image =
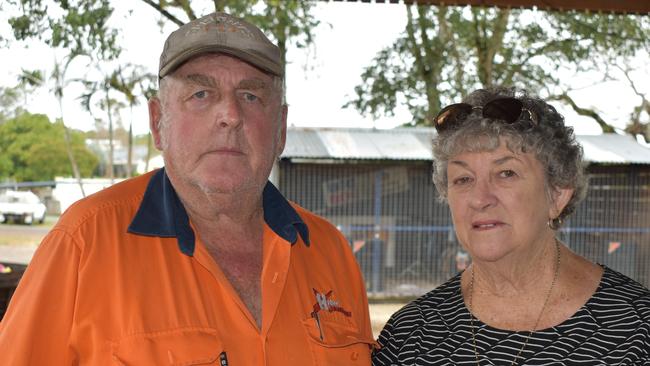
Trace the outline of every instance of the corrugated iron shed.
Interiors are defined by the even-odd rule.
[[[286,147],[281,158],[293,159],[320,160],[324,159],[343,160],[404,160],[427,161],[432,161],[431,141],[436,131],[432,128],[399,128],[387,130],[368,129],[324,128],[299,128],[293,127],[288,129]],[[650,149],[638,143],[631,135],[603,134],[601,135],[581,135],[576,137],[583,146],[585,155],[585,161],[592,163],[609,164],[645,164],[650,165]]]

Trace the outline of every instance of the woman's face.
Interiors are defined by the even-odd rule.
[[[549,199],[545,186],[545,179],[543,166],[532,153],[512,153],[501,140],[501,145],[494,151],[460,153],[451,158],[447,167],[448,181],[448,199],[457,236],[459,240],[476,261],[494,262],[508,257],[515,259],[525,256],[529,249],[534,248],[536,243],[540,243],[553,238],[553,233],[547,226],[548,219],[558,215],[571,196],[572,190],[559,190],[553,193],[554,203]]]

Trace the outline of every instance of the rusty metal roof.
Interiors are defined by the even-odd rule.
[[[399,128],[386,130],[349,128],[310,128],[290,127],[287,133],[287,143],[281,158],[296,160],[304,159],[309,160],[403,160],[432,161],[431,141],[436,131],[432,128]],[[650,164],[650,148],[639,144],[631,135],[603,134],[601,135],[583,135],[577,136],[578,141],[584,146],[585,162],[607,164]]]
[[[470,5],[473,6],[494,6],[506,8],[536,8],[544,10],[559,11],[577,10],[578,11],[606,12],[636,14],[646,14],[650,13],[650,1],[646,0],[373,0],[374,3],[383,3],[404,4],[462,6]],[[338,2],[342,1],[347,2],[371,2],[371,0],[323,0]]]

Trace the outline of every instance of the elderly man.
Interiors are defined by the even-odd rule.
[[[267,179],[285,144],[287,107],[282,103],[282,68],[280,52],[253,24],[218,12],[186,24],[169,36],[160,59],[160,94],[149,102],[150,124],[156,146],[162,151],[166,168],[124,182],[78,202],[64,214],[39,247],[16,292],[0,328],[0,356],[5,365],[344,365],[369,364],[372,339],[364,283],[345,239],[331,224],[285,199]]]

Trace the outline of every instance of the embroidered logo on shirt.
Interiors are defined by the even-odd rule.
[[[319,292],[315,289],[313,289],[316,298],[316,302],[313,306],[312,317],[316,315],[321,311],[335,312],[339,312],[348,317],[351,317],[351,312],[346,310],[336,301],[331,298],[334,290],[331,290],[325,294]]]
[[[339,312],[347,317],[351,317],[351,312],[346,310],[341,306],[340,306],[339,302],[332,299],[333,289],[324,294],[319,292],[315,289],[312,289],[316,298],[316,302],[313,306],[313,310],[310,316],[315,319],[320,335],[320,339],[324,341],[324,337],[321,325],[320,319],[319,312],[324,311],[332,313],[333,312]]]

